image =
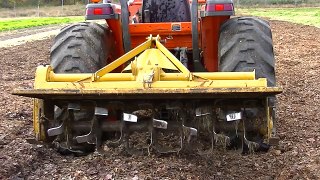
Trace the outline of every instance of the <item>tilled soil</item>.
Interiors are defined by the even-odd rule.
[[[171,155],[158,157],[154,156],[127,156],[114,152],[104,156],[93,154],[84,157],[62,156],[50,148],[39,145],[28,144],[24,139],[33,137],[32,130],[32,104],[31,99],[9,95],[12,89],[18,87],[32,87],[35,69],[37,65],[48,63],[51,40],[45,40],[32,42],[19,46],[0,49],[0,66],[1,70],[0,85],[0,179],[12,178],[41,179],[63,178],[86,179],[173,179],[320,179],[320,115],[318,108],[320,101],[320,29],[315,27],[299,25],[277,21],[271,21],[275,51],[277,62],[277,75],[278,85],[283,87],[284,92],[278,96],[277,125],[278,133],[281,139],[280,147],[271,149],[268,153],[259,153],[248,155],[241,155],[240,152],[216,150],[210,155]]]

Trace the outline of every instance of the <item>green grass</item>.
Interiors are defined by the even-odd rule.
[[[0,32],[3,31],[15,30],[20,29],[28,28],[32,27],[49,25],[58,24],[68,23],[84,21],[84,17],[74,16],[76,17],[49,17],[37,18],[17,19],[0,20]]]
[[[320,7],[304,7],[302,8],[241,8],[236,11],[237,15],[249,15],[256,16],[265,17],[269,18],[273,20],[281,20],[308,25],[312,25],[320,28]],[[84,21],[84,16],[73,16],[71,17],[50,17],[34,18],[16,19],[0,20],[0,32],[5,31],[21,29],[39,26],[68,23]]]
[[[320,27],[320,8],[318,7],[304,7],[302,8],[243,8],[237,9],[237,10],[236,14],[257,16],[271,18],[269,19],[276,20],[288,21],[290,22],[308,25],[312,25],[318,27]]]

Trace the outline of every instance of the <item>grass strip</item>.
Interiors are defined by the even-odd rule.
[[[49,25],[58,24],[68,23],[84,21],[84,17],[80,16],[76,16],[72,17],[48,17],[21,19],[17,19],[1,20],[0,23],[0,32],[5,31],[21,29],[33,27]]]
[[[300,24],[316,26],[316,27],[320,27],[320,7],[301,7],[297,8],[241,8],[237,9],[236,13],[239,15],[239,14],[244,15],[248,15],[264,17],[270,18],[272,20],[278,20],[287,21]]]

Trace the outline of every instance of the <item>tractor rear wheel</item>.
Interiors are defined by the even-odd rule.
[[[221,27],[218,47],[219,67],[219,71],[224,72],[246,72],[255,70],[256,78],[267,78],[268,87],[276,85],[275,70],[275,61],[273,48],[272,37],[270,26],[266,21],[252,17],[239,17],[237,18],[233,18],[224,23]],[[254,135],[249,138],[256,140],[254,141],[260,144],[260,150],[264,151],[268,150],[269,146],[263,143],[263,136],[266,134],[259,134],[261,133],[256,131],[250,133]],[[261,112],[265,114],[265,107],[258,107],[254,108],[249,108],[245,110],[245,115],[256,115],[252,117],[257,119],[252,122],[257,122],[261,121],[255,112]],[[275,110],[275,97],[269,97],[268,101],[272,103],[274,107],[269,107],[273,115]],[[265,122],[258,126],[261,130],[267,126],[266,121],[267,117],[263,117]],[[248,151],[247,146],[243,145],[244,141],[242,139],[242,144],[243,152]],[[276,117],[272,117],[273,122]]]
[[[50,63],[55,73],[89,73],[94,72],[106,65],[108,56],[110,55],[110,51],[113,44],[107,43],[105,42],[112,42],[112,35],[110,30],[96,23],[83,22],[81,23],[70,25],[62,29],[60,33],[55,37],[53,45],[51,49],[50,57],[51,61]]]
[[[86,22],[70,25],[62,29],[60,33],[55,37],[53,45],[51,49],[50,58],[51,59],[50,63],[55,73],[91,73],[95,72],[106,65],[109,57],[110,57],[114,43],[111,31],[107,28],[96,23]],[[64,154],[68,154],[72,153],[76,155],[84,155],[88,152],[94,150],[94,146],[86,143],[68,142],[65,137],[64,133],[63,135],[58,135],[54,141],[56,147],[59,153]],[[64,121],[61,117],[68,117],[68,107],[65,105],[56,105],[54,112],[54,120],[49,128],[56,127]],[[73,121],[90,121],[92,118],[92,114],[86,109],[81,109],[81,110],[73,113],[74,119]],[[81,135],[89,132],[81,132],[77,130],[72,130],[72,136]],[[65,133],[70,133],[65,130]],[[72,123],[70,119],[67,120]]]
[[[275,71],[275,61],[273,49],[272,36],[270,27],[268,23],[264,21],[257,18],[251,17],[240,17],[236,18],[233,18],[229,20],[222,25],[220,29],[219,46],[218,44],[219,67],[219,71],[226,72],[246,72],[256,70],[256,78],[267,78],[268,82],[268,86],[276,86]]]

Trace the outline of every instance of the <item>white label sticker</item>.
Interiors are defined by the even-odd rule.
[[[241,112],[234,112],[236,113],[231,113],[226,115],[227,121],[233,121],[242,119]]]
[[[123,113],[123,119],[124,121],[133,122],[137,122],[137,116],[132,114]]]

